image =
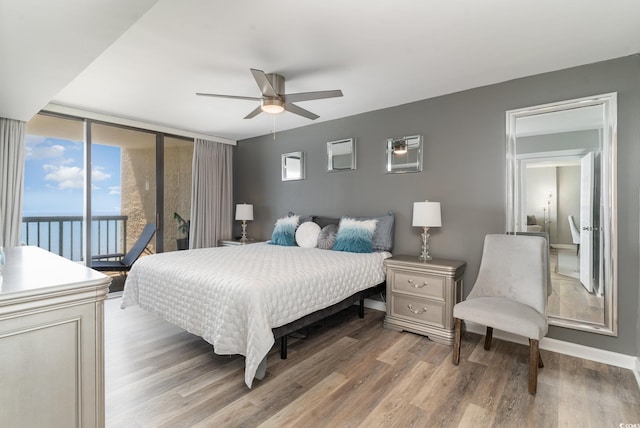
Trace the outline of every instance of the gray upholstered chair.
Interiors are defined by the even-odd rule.
[[[577,245],[577,253],[579,253],[580,244],[581,236],[579,228],[578,228],[572,215],[568,215],[568,220],[572,237],[572,242]]]
[[[545,238],[538,236],[506,235],[487,235],[485,239],[481,264],[477,279],[472,290],[466,300],[455,305],[453,312],[455,328],[453,363],[458,366],[460,355],[461,329],[463,320],[473,322],[486,326],[485,350],[490,348],[494,328],[507,332],[529,338],[530,348],[529,375],[529,392],[535,395],[537,387],[537,368],[543,366],[539,350],[539,341],[546,335],[548,328],[546,313],[549,273],[548,246]]]

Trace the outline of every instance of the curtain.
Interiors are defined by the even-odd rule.
[[[20,244],[22,215],[25,151],[25,122],[0,117],[0,246],[16,246]]]
[[[232,231],[232,146],[202,139],[195,139],[192,169],[191,217],[190,230],[190,249],[217,246],[218,240],[231,238]]]

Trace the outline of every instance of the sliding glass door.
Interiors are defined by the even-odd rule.
[[[36,245],[72,260],[90,263],[86,261],[107,255],[117,256],[126,253],[136,241],[146,224],[156,224],[156,233],[146,252],[150,253],[175,250],[181,246],[188,246],[188,223],[190,212],[193,140],[146,130],[58,115],[37,114],[27,125],[24,206],[23,212],[22,241],[30,245]],[[90,170],[92,174],[87,178],[85,170]],[[185,226],[175,219],[185,220]]]
[[[25,173],[21,241],[28,245],[35,245],[75,261],[83,260],[84,231],[83,227],[85,160],[84,124],[83,120],[48,116],[38,114],[27,125],[25,143]]]
[[[194,146],[193,141],[169,136],[164,138],[164,190],[163,194],[164,216],[165,221],[163,226],[164,246],[164,251],[173,251],[179,249],[188,249],[189,243],[189,225],[191,202],[192,163]]]
[[[146,224],[156,224],[157,203],[156,198],[157,179],[156,170],[156,135],[153,133],[99,123],[91,123],[91,161],[92,165],[91,206],[92,229],[91,234],[92,256],[127,253],[137,240]],[[154,238],[147,247],[149,252],[158,251]]]

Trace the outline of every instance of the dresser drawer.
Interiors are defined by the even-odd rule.
[[[437,302],[406,295],[393,293],[391,297],[391,315],[408,319],[418,322],[426,323],[440,327],[445,327],[444,312],[444,303]]]
[[[408,272],[404,271],[395,271],[393,280],[392,282],[394,291],[406,292],[431,298],[436,298],[441,300],[445,300],[445,278],[441,276]]]

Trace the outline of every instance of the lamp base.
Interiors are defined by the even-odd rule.
[[[421,234],[422,240],[422,244],[421,253],[419,257],[419,260],[425,262],[423,261],[428,261],[433,259],[429,253],[430,248],[428,243],[430,235],[428,233],[429,227],[424,227],[423,229],[423,233]]]
[[[246,225],[246,220],[243,220],[242,223],[242,235],[240,241],[241,242],[247,242],[248,240],[246,233],[246,229],[247,223]]]

